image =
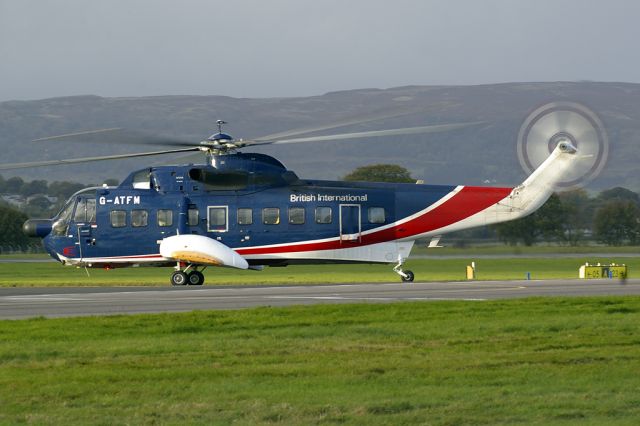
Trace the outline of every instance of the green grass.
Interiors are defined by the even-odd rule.
[[[465,268],[472,261],[476,261],[477,279],[484,280],[524,279],[528,271],[533,279],[547,279],[578,278],[578,267],[586,262],[619,263],[628,265],[630,278],[638,277],[640,269],[640,258],[613,258],[609,259],[586,256],[582,258],[542,258],[476,259],[471,255],[466,259],[411,259],[405,264],[405,268],[414,271],[417,281],[465,280]],[[171,268],[155,268],[151,267],[118,269],[107,271],[100,269],[89,269],[90,278],[84,270],[52,263],[0,263],[0,287],[21,286],[91,286],[168,285]],[[392,265],[329,265],[291,266],[284,268],[266,268],[262,271],[245,271],[223,268],[208,268],[205,272],[207,285],[243,284],[252,285],[266,284],[382,282],[399,281],[399,277],[392,271]]]
[[[338,305],[128,316],[0,321],[0,424],[358,424],[494,425],[499,424],[638,424],[640,420],[640,343],[640,297],[610,298],[554,298],[483,302],[441,302],[376,305]]]

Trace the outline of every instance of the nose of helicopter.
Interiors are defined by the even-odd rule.
[[[26,221],[23,225],[23,233],[29,237],[35,237],[44,238],[51,232],[52,228],[52,221],[47,219],[31,219]]]

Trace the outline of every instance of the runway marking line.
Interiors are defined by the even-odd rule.
[[[9,301],[25,301],[23,302],[35,301],[81,301],[86,299],[81,298],[67,297],[51,294],[45,294],[41,295],[37,295],[31,296],[21,295],[0,297],[0,301],[4,300]]]
[[[288,296],[284,295],[278,296],[262,296],[266,299],[276,299],[295,300],[299,299],[322,300],[358,300],[381,301],[417,301],[440,300],[452,300],[475,301],[486,301],[486,299],[476,298],[449,298],[427,297],[368,297],[346,296],[338,296],[334,295],[328,296],[298,296],[294,295]]]

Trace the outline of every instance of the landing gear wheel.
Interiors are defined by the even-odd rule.
[[[406,276],[401,276],[402,281],[405,282],[413,282],[414,280],[414,274],[412,271],[408,270],[404,271],[403,271]]]
[[[187,284],[187,274],[181,271],[176,271],[171,275],[171,279],[170,279],[172,286],[183,286]]]
[[[195,286],[199,285],[203,285],[205,277],[204,276],[200,271],[193,271],[189,273],[187,277],[189,286],[190,285],[194,285]]]

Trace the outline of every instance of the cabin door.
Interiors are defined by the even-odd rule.
[[[341,204],[339,217],[340,227],[340,240],[342,241],[359,242],[361,237],[361,222],[360,205],[354,204]]]
[[[94,236],[96,225],[96,199],[92,198],[79,196],[77,200],[72,222],[75,226],[75,238],[77,236],[79,253],[80,258],[87,257],[87,252],[92,250],[92,248],[96,243],[95,234]]]

